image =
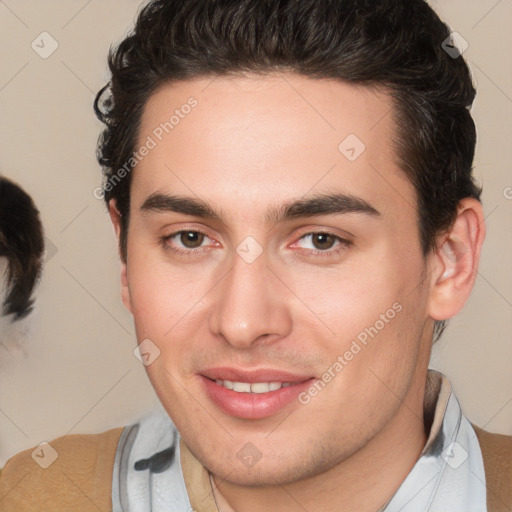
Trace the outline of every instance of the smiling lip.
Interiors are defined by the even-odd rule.
[[[297,399],[298,395],[312,383],[314,377],[303,375],[299,375],[279,370],[268,369],[246,370],[226,367],[205,369],[198,376],[205,393],[224,413],[238,418],[249,419],[260,419],[272,416],[283,409],[293,401],[300,405]],[[262,383],[272,383],[275,389],[277,383],[286,383],[285,387],[261,393],[261,386],[255,386],[260,392],[241,392],[226,388],[221,381],[251,384]],[[247,387],[247,391],[249,391],[249,386],[242,386],[243,388]]]

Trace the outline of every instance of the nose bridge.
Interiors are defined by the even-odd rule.
[[[228,343],[239,348],[248,347],[254,342],[265,335],[281,337],[286,335],[291,326],[290,316],[286,309],[286,299],[283,295],[284,291],[279,288],[274,275],[267,267],[268,262],[265,252],[261,253],[254,259],[247,257],[246,247],[242,242],[233,256],[231,269],[222,280],[218,288],[210,319],[210,329],[215,334],[221,334]]]

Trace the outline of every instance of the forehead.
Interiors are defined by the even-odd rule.
[[[132,191],[139,199],[158,191],[194,195],[220,203],[229,211],[229,201],[237,198],[255,206],[268,198],[278,202],[313,191],[336,190],[374,200],[379,196],[382,208],[386,209],[384,197],[405,194],[413,202],[414,192],[411,185],[397,165],[392,141],[395,136],[392,99],[385,91],[360,85],[352,85],[337,80],[313,79],[293,74],[273,74],[223,77],[207,77],[164,85],[150,97],[143,112],[139,133],[138,148],[147,145],[152,147],[136,167],[133,178]]]

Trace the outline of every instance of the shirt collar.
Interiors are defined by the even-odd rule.
[[[394,511],[409,512],[425,511],[432,512],[444,512],[448,510],[455,512],[487,512],[485,474],[480,446],[472,425],[463,414],[448,378],[438,371],[428,370],[424,405],[424,414],[426,426],[431,423],[427,441],[418,460],[406,478],[385,506],[378,512],[390,512]]]

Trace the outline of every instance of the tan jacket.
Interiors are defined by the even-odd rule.
[[[33,449],[21,452],[9,460],[0,474],[0,512],[69,512],[73,511],[88,512],[111,512],[111,492],[113,464],[118,441],[123,429],[117,428],[100,434],[88,435],[68,435],[52,441],[51,445],[58,455],[57,459],[45,470],[36,463],[37,455],[44,455]],[[486,476],[488,512],[512,512],[512,436],[489,433],[473,425],[482,450]],[[184,475],[187,487],[197,480],[196,475],[187,475],[196,468],[201,468],[200,464],[195,461],[184,466]],[[195,502],[194,493],[189,489],[191,504],[199,512],[203,512]]]

